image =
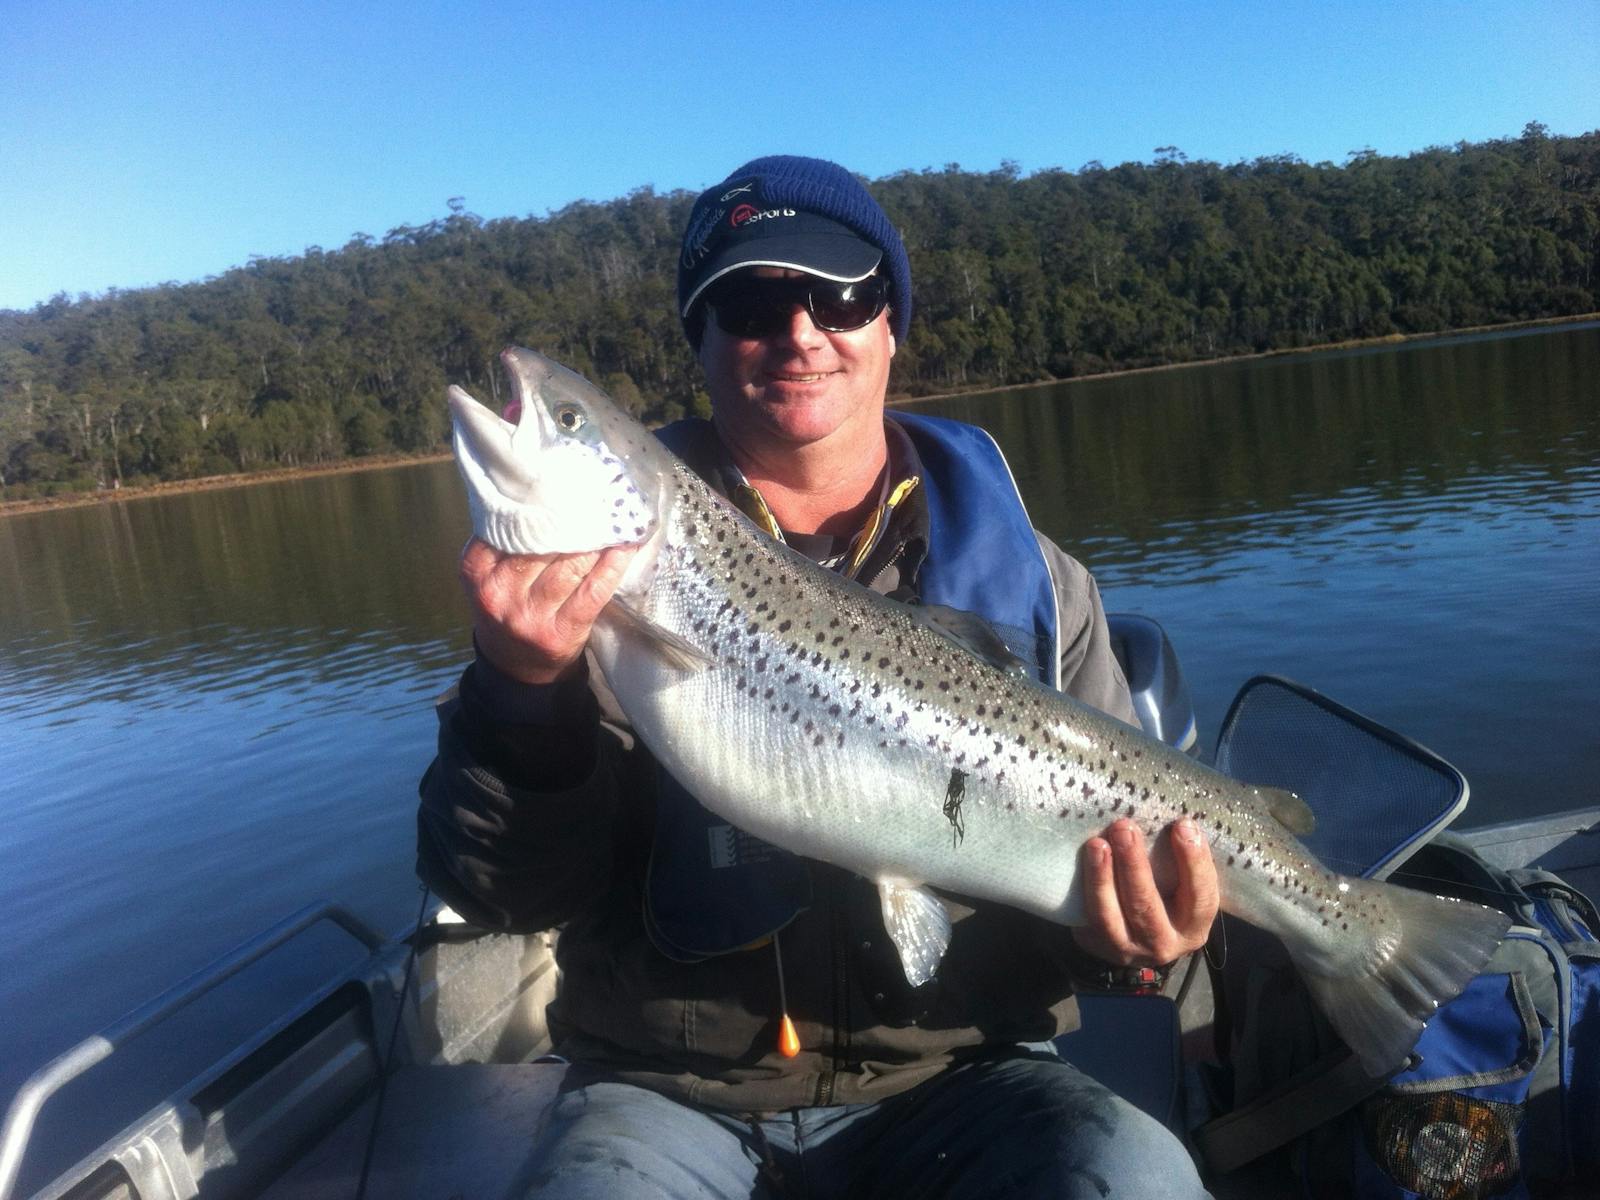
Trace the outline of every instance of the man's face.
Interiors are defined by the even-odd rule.
[[[817,328],[802,302],[795,303],[782,330],[757,337],[737,337],[724,332],[708,312],[699,355],[705,374],[718,428],[730,446],[752,453],[816,443],[842,432],[845,438],[880,435],[890,361],[896,349],[886,310],[863,328],[839,333]],[[807,278],[802,273],[774,268],[749,268],[749,274],[766,278]]]

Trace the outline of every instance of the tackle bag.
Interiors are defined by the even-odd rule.
[[[1451,1199],[1489,1197],[1600,1196],[1600,920],[1589,899],[1547,870],[1496,868],[1461,838],[1440,831],[1466,804],[1466,780],[1438,756],[1303,686],[1273,677],[1256,677],[1241,689],[1218,737],[1217,766],[1240,779],[1297,792],[1317,816],[1318,828],[1306,842],[1328,863],[1343,871],[1502,908],[1516,923],[1478,977],[1430,1020],[1406,1066],[1386,1079],[1370,1079],[1316,1008],[1277,940],[1233,918],[1222,919],[1225,950],[1212,972],[1217,1057],[1226,1066],[1208,1077],[1216,1117],[1192,1132],[1206,1166],[1220,1176],[1271,1154],[1295,1172],[1304,1196]]]
[[[1246,1068],[1240,1083],[1254,1091],[1245,1105],[1199,1129],[1195,1140],[1212,1166],[1222,1171],[1286,1144],[1305,1197],[1374,1200],[1476,1200],[1480,1197],[1600,1196],[1600,917],[1591,901],[1549,871],[1495,868],[1454,835],[1441,834],[1391,877],[1394,882],[1495,905],[1517,922],[1478,977],[1429,1021],[1405,1068],[1383,1081],[1368,1080],[1309,1003],[1286,961],[1275,968],[1253,966],[1243,1025],[1234,1029],[1234,1060]]]
[[[1489,1196],[1600,1195],[1600,919],[1591,901],[1552,873],[1534,868],[1499,870],[1458,839],[1445,835],[1417,855],[1394,880],[1434,888],[1501,908],[1517,922],[1480,975],[1429,1021],[1407,1067],[1361,1103],[1348,1122],[1349,1167],[1355,1196],[1468,1200]]]

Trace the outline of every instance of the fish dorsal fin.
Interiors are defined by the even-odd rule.
[[[877,880],[886,931],[898,951],[906,978],[914,988],[933,979],[950,940],[951,924],[948,913],[941,901],[921,885],[902,879],[888,878]]]
[[[913,606],[910,611],[926,625],[988,664],[1008,673],[1026,676],[1030,674],[1026,663],[1013,652],[989,622],[975,613],[942,605],[929,604]]]
[[[1301,838],[1314,832],[1316,824],[1315,815],[1305,802],[1292,792],[1276,788],[1262,787],[1256,789],[1264,802],[1271,816],[1290,832]]]
[[[698,672],[719,664],[718,660],[680,636],[652,621],[620,597],[614,595],[603,614],[638,636],[645,646],[659,657],[667,666],[686,672]]]

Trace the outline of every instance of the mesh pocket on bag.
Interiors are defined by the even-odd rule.
[[[1383,1093],[1366,1101],[1361,1108],[1368,1153],[1394,1182],[1428,1200],[1470,1200],[1502,1194],[1515,1184],[1520,1168],[1516,1137],[1525,1106],[1470,1098],[1449,1091],[1424,1095]]]

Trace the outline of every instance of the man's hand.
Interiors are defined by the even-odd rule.
[[[475,537],[464,546],[458,572],[474,614],[474,633],[479,652],[507,675],[530,684],[550,683],[572,672],[582,654],[595,620],[617,587],[638,547],[612,547],[600,552],[571,555],[513,555],[501,553]]]
[[[1167,964],[1202,947],[1220,907],[1217,873],[1206,839],[1196,823],[1187,817],[1171,826],[1168,833],[1176,870],[1175,885],[1169,898],[1157,888],[1142,835],[1131,820],[1116,821],[1104,837],[1087,840],[1081,851],[1088,925],[1071,930],[1080,948],[1095,957],[1119,966]]]

